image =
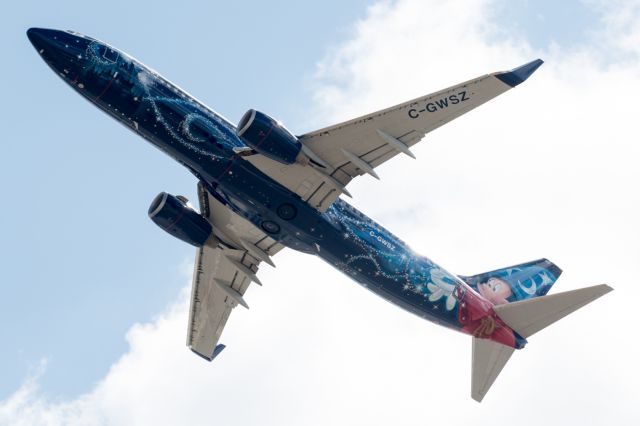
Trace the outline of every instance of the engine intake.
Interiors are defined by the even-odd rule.
[[[156,196],[149,207],[148,214],[151,220],[161,228],[173,236],[185,242],[197,247],[202,247],[212,233],[212,227],[208,220],[196,211],[189,205],[184,197],[177,197],[165,192],[162,192]]]
[[[246,144],[257,152],[274,160],[284,164],[291,164],[295,162],[302,148],[301,144],[296,137],[287,130],[284,126],[274,119],[264,113],[251,109],[244,114],[239,123],[237,129],[237,134]]]

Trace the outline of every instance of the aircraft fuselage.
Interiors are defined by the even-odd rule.
[[[29,37],[41,56],[62,79],[85,98],[182,164],[194,174],[218,200],[284,245],[293,249],[317,255],[365,287],[402,308],[422,317],[451,328],[518,348],[523,347],[526,341],[502,322],[493,312],[492,304],[459,278],[411,250],[404,242],[340,198],[322,214],[233,151],[246,146],[238,136],[234,125],[141,63],[124,53],[96,40],[76,33],[41,29],[30,29]],[[294,217],[283,218],[278,208],[284,205],[294,206]],[[495,324],[500,324],[502,332],[495,332]]]

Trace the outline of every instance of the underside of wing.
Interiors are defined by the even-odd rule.
[[[306,164],[297,163],[285,165],[261,155],[250,156],[245,158],[269,176],[297,194],[315,208],[323,212],[342,194],[350,195],[345,186],[355,177],[366,173],[378,178],[375,168],[396,155],[403,154],[414,157],[409,149],[431,131],[477,107],[523,82],[541,65],[542,61],[538,59],[513,70],[485,75],[431,94],[364,116],[302,135],[299,140],[311,161]]]
[[[223,257],[220,250],[207,247],[197,249],[190,308],[189,325],[187,337],[187,344],[191,350],[208,360],[213,360],[214,352],[223,329],[232,310],[239,302],[226,293],[213,280],[213,271],[218,268]],[[244,292],[236,291],[241,301]],[[228,272],[233,272],[230,267]]]
[[[201,212],[213,225],[214,233],[210,240],[203,246],[197,249],[192,288],[187,343],[191,350],[207,360],[211,360],[225,347],[218,342],[232,310],[237,306],[250,307],[243,296],[252,282],[262,285],[257,275],[258,265],[263,261],[273,265],[271,257],[283,247],[247,221],[234,213],[209,193],[200,183],[198,188]]]

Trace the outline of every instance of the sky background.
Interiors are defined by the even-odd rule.
[[[634,1],[397,1],[253,2],[183,1],[176,3],[113,1],[104,4],[73,1],[14,3],[0,15],[3,93],[0,113],[4,134],[0,159],[1,221],[5,226],[0,246],[0,424],[209,424],[218,416],[222,424],[423,424],[432,422],[513,424],[560,423],[604,424],[614,419],[624,424],[637,423],[639,347],[635,335],[634,301],[640,297],[636,271],[640,253],[640,181],[636,99],[640,98],[640,5]],[[285,250],[276,257],[277,269],[261,268],[262,287],[248,290],[249,312],[235,310],[221,339],[229,346],[214,364],[205,363],[185,348],[186,311],[194,249],[160,231],[147,217],[147,206],[159,191],[195,197],[195,180],[186,170],[81,99],[55,76],[36,54],[24,33],[31,26],[76,30],[105,41],[136,57],[234,122],[251,107],[278,118],[298,134],[398,103],[488,72],[507,69],[541,56],[546,62],[528,82],[429,135],[415,150],[419,160],[397,159],[380,168],[381,183],[364,176],[353,183],[354,204],[424,254],[453,272],[469,275],[546,256],[565,270],[554,292],[607,281],[616,291],[531,339],[526,349],[514,355],[481,406],[469,399],[470,339],[412,316],[369,293],[317,259]]]

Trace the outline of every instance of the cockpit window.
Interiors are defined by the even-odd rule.
[[[97,42],[91,42],[88,47],[88,54],[95,60],[100,63],[107,64],[113,64],[117,63],[118,58],[119,54],[116,50]]]
[[[119,55],[117,51],[113,49],[108,47],[104,47],[104,51],[103,56],[106,60],[116,63]]]

